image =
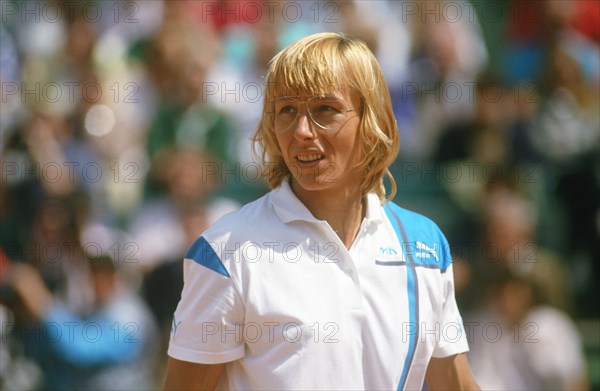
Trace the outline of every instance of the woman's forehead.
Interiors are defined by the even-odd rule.
[[[289,86],[285,88],[282,86],[275,87],[272,91],[271,99],[275,99],[283,97],[330,97],[350,102],[355,98],[356,92],[346,83],[341,83],[336,85],[324,86],[317,85],[308,87],[293,86]]]

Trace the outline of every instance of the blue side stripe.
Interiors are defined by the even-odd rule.
[[[190,259],[197,263],[206,267],[226,277],[230,277],[230,276],[219,257],[205,238],[201,236],[194,242],[185,255],[185,259]]]
[[[384,207],[387,216],[392,225],[400,243],[407,261],[407,291],[409,310],[409,325],[414,325],[414,330],[411,330],[409,338],[407,356],[405,360],[397,390],[400,391],[405,387],[409,370],[412,364],[416,349],[417,339],[419,332],[418,299],[418,282],[413,258],[411,252],[406,249],[408,242],[404,228],[400,225],[402,224],[397,214],[392,209],[389,203],[386,203]]]
[[[400,381],[397,390],[400,391],[404,389],[407,380],[408,372],[412,364],[415,354],[419,330],[417,307],[418,303],[417,302],[416,293],[418,288],[415,268],[409,267],[407,270],[407,288],[409,308],[409,325],[414,325],[416,328],[410,330],[408,352],[406,362],[405,360]]]

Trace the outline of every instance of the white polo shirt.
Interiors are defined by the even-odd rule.
[[[237,389],[421,389],[430,357],[443,357],[468,351],[466,335],[455,301],[451,260],[447,241],[435,224],[425,217],[403,209],[389,202],[383,206],[375,193],[368,195],[366,216],[352,246],[348,251],[326,221],[317,220],[292,192],[285,181],[280,188],[222,218],[199,237],[186,254],[184,262],[184,286],[181,300],[175,312],[168,355],[179,360],[208,364],[228,362],[218,388]]]

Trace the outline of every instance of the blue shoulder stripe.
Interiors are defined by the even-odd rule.
[[[185,259],[190,259],[200,265],[202,265],[226,277],[230,277],[222,262],[209,243],[205,238],[201,236],[194,242],[185,255]]]
[[[400,207],[392,202],[386,202],[385,207],[386,213],[398,234],[397,225],[392,217],[395,213],[403,223],[407,239],[403,241],[403,250],[413,256],[414,265],[428,268],[439,269],[443,274],[451,263],[451,258],[447,241],[435,223],[426,217],[414,212],[409,211]]]

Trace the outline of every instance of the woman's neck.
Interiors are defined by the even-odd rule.
[[[366,203],[363,198],[361,193],[360,188],[354,189],[344,188],[340,190],[328,189],[320,191],[308,191],[292,184],[292,190],[296,195],[317,219],[327,221],[328,223],[349,250],[356,237],[363,219],[366,213]]]

